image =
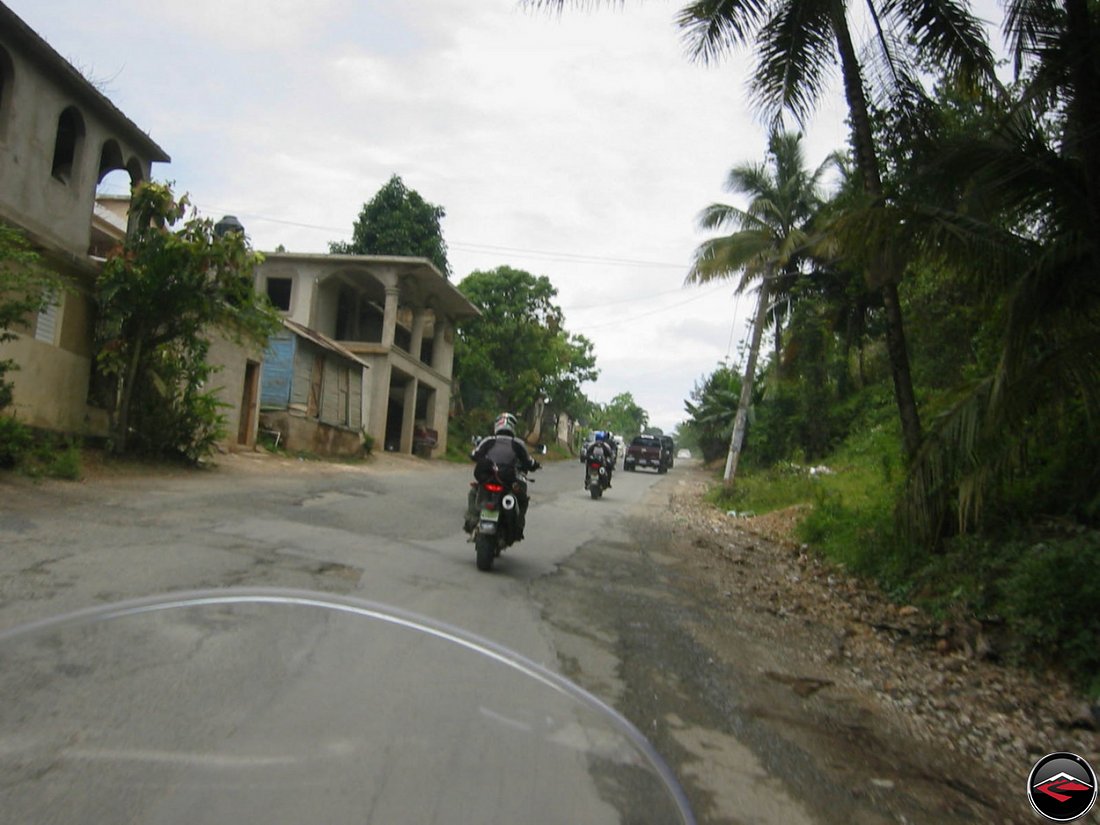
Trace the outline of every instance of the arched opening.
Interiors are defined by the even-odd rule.
[[[9,120],[12,104],[14,77],[14,65],[8,52],[0,45],[0,140],[6,139],[7,125]]]
[[[101,150],[99,168],[97,178],[98,187],[97,192],[103,189],[104,179],[113,172],[124,171],[124,162],[121,148],[116,140],[110,139],[105,142]]]
[[[145,171],[141,162],[136,158],[131,158],[125,168],[129,176],[130,184],[131,189],[137,186],[141,183],[145,181],[146,177]]]
[[[72,180],[83,144],[85,129],[83,118],[75,107],[70,106],[65,109],[58,118],[58,122],[51,173],[53,177],[66,185]]]

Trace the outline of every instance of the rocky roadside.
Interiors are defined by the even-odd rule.
[[[1100,769],[1100,740],[1096,709],[1069,685],[1052,675],[1042,677],[992,661],[979,625],[938,623],[914,607],[893,604],[874,588],[829,565],[792,540],[797,508],[752,518],[731,517],[702,500],[710,479],[702,471],[686,471],[669,496],[669,510],[678,531],[689,536],[691,566],[712,600],[744,613],[746,605],[767,620],[753,624],[752,633],[773,634],[776,645],[792,645],[802,635],[803,668],[818,668],[828,679],[807,678],[803,689],[809,693],[841,679],[862,693],[911,737],[977,762],[1000,787],[1022,790],[1034,761],[1053,751],[1072,751]]]

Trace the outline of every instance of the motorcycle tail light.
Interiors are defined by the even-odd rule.
[[[484,485],[484,486],[487,491],[494,493],[498,493],[503,492],[504,488],[502,484],[492,483],[491,482]]]

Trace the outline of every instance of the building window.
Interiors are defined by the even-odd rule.
[[[266,283],[267,295],[274,307],[283,311],[290,311],[292,284],[292,279],[288,278],[267,278]]]
[[[36,340],[50,344],[54,344],[56,339],[60,308],[59,296],[50,297],[50,303],[37,314],[34,336]]]
[[[67,184],[72,180],[77,159],[84,137],[84,128],[83,119],[75,107],[68,107],[61,114],[58,121],[51,175],[56,179]]]

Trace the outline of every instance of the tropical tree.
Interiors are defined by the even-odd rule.
[[[918,534],[935,539],[948,529],[968,530],[981,522],[989,501],[1011,495],[1029,475],[1040,480],[1027,487],[1026,502],[1094,521],[1100,509],[1100,451],[1091,435],[1100,407],[1100,298],[1095,287],[1100,266],[1100,7],[1076,0],[1042,4],[1017,1],[1009,4],[1006,25],[1020,74],[1016,102],[992,133],[947,138],[938,145],[940,161],[929,170],[961,193],[957,209],[911,214],[913,226],[923,228],[928,246],[949,257],[980,285],[977,294],[986,298],[1000,342],[994,367],[970,383],[937,420],[912,470],[907,512]],[[946,496],[953,493],[956,521],[949,525]]]
[[[480,316],[462,324],[456,343],[455,373],[464,407],[469,411],[476,408],[505,409],[526,417],[539,398],[562,398],[578,394],[580,385],[595,378],[597,374],[592,343],[582,335],[575,335],[564,330],[564,314],[554,301],[557,291],[548,278],[502,265],[493,270],[472,272],[458,284],[458,288],[480,311]]]
[[[42,266],[40,256],[21,232],[10,225],[0,222],[0,344],[16,337],[12,330],[49,305],[50,301],[64,285],[59,276]],[[12,383],[4,378],[7,372],[19,368],[13,359],[0,359],[0,411],[12,402]]]
[[[679,13],[678,20],[692,57],[705,63],[717,60],[737,46],[748,45],[758,57],[751,84],[757,106],[767,121],[776,124],[787,111],[801,124],[806,122],[828,84],[831,68],[839,64],[849,115],[852,147],[865,190],[874,199],[884,196],[880,166],[870,119],[872,90],[900,102],[919,96],[918,54],[953,73],[992,77],[993,61],[981,25],[960,0],[868,0],[871,36],[867,61],[861,61],[845,0],[776,0],[767,4],[754,0],[691,0]],[[870,258],[865,277],[882,295],[894,388],[907,454],[913,456],[921,443],[921,426],[910,373],[902,312],[897,288],[905,265],[885,245]],[[561,9],[568,0],[526,0],[526,5]],[[592,0],[573,0],[573,5],[590,5]],[[1071,0],[1084,6],[1088,0]]]
[[[628,438],[641,433],[646,430],[649,422],[648,412],[638,404],[631,393],[627,391],[616,395],[605,405],[599,406],[596,418],[598,428],[621,434]]]
[[[721,364],[701,383],[697,382],[684,406],[689,416],[684,428],[691,432],[706,462],[714,460],[727,448],[741,394],[742,380],[740,375],[726,364]]]
[[[758,106],[772,120],[789,111],[800,124],[806,121],[826,87],[832,66],[839,64],[849,113],[852,149],[866,193],[875,200],[884,197],[880,163],[871,125],[871,96],[875,91],[898,102],[920,97],[917,56],[934,62],[948,71],[975,77],[992,77],[993,61],[981,24],[959,0],[869,0],[872,39],[867,62],[862,62],[853,37],[848,4],[842,1],[821,3],[816,0],[785,0],[767,5],[749,0],[695,0],[682,9],[679,19],[694,57],[707,63],[724,55],[734,45],[752,45],[759,60],[751,83]],[[896,258],[887,244],[870,257],[865,275],[882,296],[893,381],[907,454],[912,458],[921,444],[921,424],[912,384],[898,285],[907,262]],[[878,84],[870,84],[870,73],[877,74]]]
[[[770,300],[779,293],[779,281],[796,279],[807,247],[809,225],[821,203],[819,191],[820,181],[830,161],[826,161],[813,172],[806,172],[800,143],[802,135],[795,133],[773,133],[769,145],[768,163],[739,165],[730,171],[726,184],[727,191],[748,196],[750,205],[745,209],[723,204],[712,204],[700,215],[699,226],[709,230],[735,228],[735,233],[707,240],[695,251],[694,262],[686,280],[691,285],[741,275],[736,290],[743,291],[755,285],[758,292],[758,301],[751,328],[750,343],[723,478],[727,485],[733,484],[744,437],[761,342]]]
[[[389,255],[428,258],[446,277],[450,275],[446,244],[442,236],[441,222],[445,215],[445,208],[427,202],[414,190],[408,189],[400,177],[395,174],[389,180],[362,209],[354,225],[352,240],[329,242],[330,252],[336,254]]]
[[[261,257],[250,249],[242,232],[215,234],[213,222],[193,215],[178,229],[173,228],[188,214],[188,197],[175,198],[168,185],[143,183],[134,190],[131,207],[134,229],[121,248],[107,260],[98,279],[97,366],[102,376],[114,380],[110,404],[112,449],[120,454],[129,450],[133,440],[143,452],[178,453],[194,460],[213,445],[221,430],[217,399],[204,386],[212,368],[205,361],[210,333],[218,331],[238,340],[250,339],[262,345],[278,326],[280,317],[265,298],[254,293],[252,272]]]

